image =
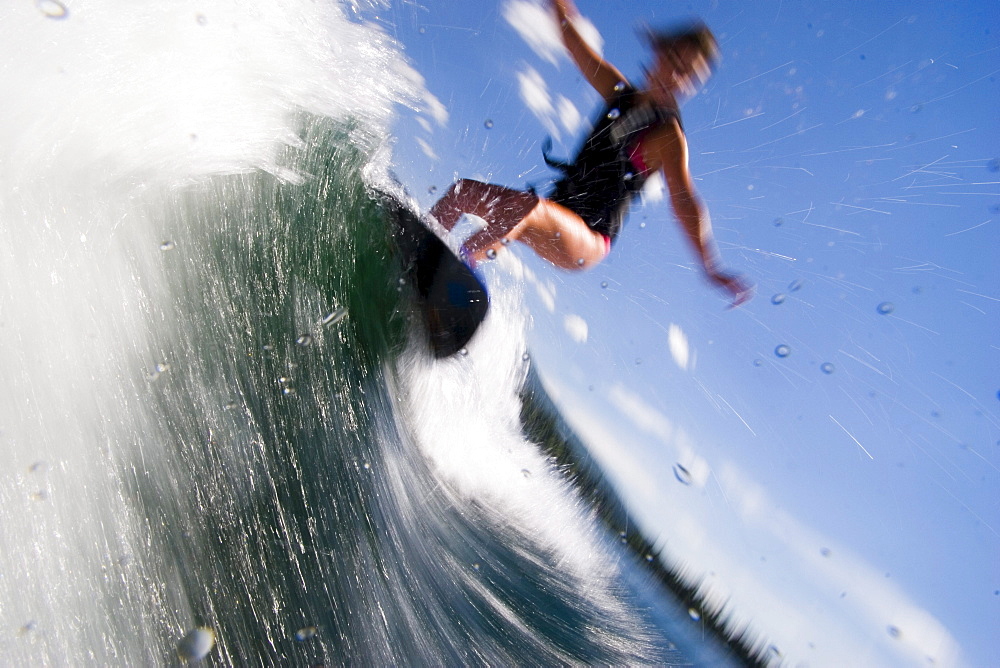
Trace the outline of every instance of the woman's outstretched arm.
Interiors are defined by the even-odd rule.
[[[620,71],[613,65],[607,62],[586,43],[574,24],[573,19],[579,14],[572,0],[549,0],[555,12],[562,40],[576,65],[590,84],[605,100],[610,101],[615,95],[615,86],[625,80]]]
[[[708,212],[698,195],[688,167],[688,146],[683,133],[677,123],[669,123],[648,139],[646,152],[652,154],[650,163],[657,166],[663,171],[669,190],[671,202],[676,218],[695,251],[710,281],[731,295],[733,307],[738,306],[752,297],[754,289],[741,276],[723,271],[721,258],[717,249]]]

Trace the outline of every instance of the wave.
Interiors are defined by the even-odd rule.
[[[673,663],[727,652],[703,647],[671,619],[670,603],[609,533],[562,464],[525,435],[522,389],[529,370],[516,285],[495,295],[493,314],[468,354],[437,364],[422,354],[384,216],[366,185],[387,167],[386,128],[394,104],[424,105],[428,99],[384,32],[347,20],[336,6],[223,4],[204,14],[193,4],[137,8],[99,2],[54,16],[51,3],[20,7],[3,25],[5,52],[21,66],[5,69],[6,89],[26,91],[0,115],[0,216],[0,369],[0,440],[8,455],[0,483],[6,549],[0,555],[0,654],[16,665],[173,663],[178,641],[194,627],[210,627],[216,640],[211,660],[224,664],[402,664]]]

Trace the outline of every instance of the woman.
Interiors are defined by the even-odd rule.
[[[464,213],[484,219],[488,226],[469,237],[462,250],[473,262],[494,256],[506,242],[521,241],[551,263],[567,269],[587,269],[604,259],[619,231],[630,202],[649,176],[660,170],[664,174],[675,216],[693,246],[710,281],[730,293],[735,307],[750,298],[753,289],[738,276],[722,271],[707,211],[698,197],[688,167],[688,147],[680,121],[678,97],[693,95],[708,77],[719,48],[706,26],[698,25],[681,32],[649,35],[654,58],[643,89],[634,88],[615,66],[605,61],[582,38],[571,19],[577,12],[571,0],[550,0],[559,23],[563,42],[583,75],[604,99],[607,106],[572,163],[562,164],[545,159],[564,173],[548,197],[466,179],[460,180],[432,207],[430,214],[449,231]]]

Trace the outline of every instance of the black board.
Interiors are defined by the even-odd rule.
[[[477,275],[451,251],[439,237],[425,225],[414,209],[394,194],[379,191],[377,195],[393,227],[393,233],[404,276],[414,290],[416,306],[422,318],[431,352],[436,358],[444,358],[456,354],[466,347],[487,315],[489,303],[486,287]]]

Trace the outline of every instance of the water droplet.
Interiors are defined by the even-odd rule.
[[[177,654],[182,661],[198,661],[204,658],[211,650],[215,643],[215,634],[213,629],[206,627],[199,627],[189,632],[177,645]]]
[[[561,232],[558,231],[553,234],[554,239],[560,239],[562,235],[561,236]]]
[[[693,480],[690,471],[685,467],[679,463],[673,465],[673,473],[678,481],[685,485],[691,485]]]
[[[196,17],[196,22],[200,25],[202,26],[207,25],[207,18],[206,16],[202,14],[198,14]]]
[[[152,382],[157,380],[162,374],[166,373],[169,369],[169,365],[165,363],[159,363],[154,366],[154,369],[147,374],[148,379]]]
[[[175,249],[175,243],[172,241],[163,241],[159,247],[161,251],[169,251]]]
[[[501,244],[504,246],[508,246],[511,242],[511,241],[508,237],[503,237],[501,240]]]
[[[788,357],[791,353],[791,347],[785,344],[779,344],[775,349],[775,355],[780,358],[784,358]]]
[[[629,181],[634,178],[634,174],[631,171],[627,172],[623,175],[624,180]]]
[[[901,632],[899,628],[893,625],[889,625],[886,630],[889,636],[895,639],[897,639],[901,636]]]
[[[432,195],[436,193],[437,191],[437,187],[436,185],[432,185],[428,187],[427,192]]]
[[[645,560],[650,563],[654,561],[654,556],[651,554],[647,553],[645,556]]]
[[[825,547],[820,550],[820,554],[824,557],[830,557],[832,553],[830,549],[830,548]]]
[[[303,334],[296,339],[296,344],[303,347],[311,345],[313,341],[313,337],[309,334]]]
[[[459,354],[462,356],[466,356],[469,354],[467,348],[462,348],[461,350],[460,348]]]
[[[494,126],[494,122],[490,119],[486,119],[484,122],[484,127],[489,130],[493,128]]]
[[[877,311],[879,314],[886,315],[891,314],[894,310],[894,304],[891,302],[881,302],[877,307]]]
[[[828,362],[821,364],[820,369],[824,374],[831,375],[835,370],[835,366],[831,363]]]
[[[989,171],[994,172],[1000,172],[1000,158],[995,158],[988,163],[988,167]]]
[[[496,258],[497,254],[496,250],[492,248],[491,248],[487,250],[486,255],[487,259],[488,259],[492,260]]]
[[[317,627],[313,626],[307,626],[296,631],[294,636],[296,641],[301,642],[314,638],[317,635],[318,631]]]
[[[524,353],[522,356],[522,361],[524,361],[526,362],[530,360],[530,354],[528,353]]]
[[[324,317],[321,323],[323,327],[330,327],[337,324],[347,316],[347,309],[342,307],[330,313]]]
[[[701,619],[701,615],[700,611],[693,607],[688,609],[688,614],[691,619],[695,621],[699,621]]]
[[[608,119],[614,120],[619,118],[621,113],[618,108],[612,108],[607,114]]]
[[[33,620],[30,620],[21,626],[20,632],[22,635],[29,634],[33,632],[37,629],[37,622]]]
[[[613,88],[615,92],[621,92],[625,90],[626,85],[625,83],[620,81],[621,82],[616,83]]]
[[[286,387],[282,389],[282,394],[286,396],[293,396],[297,394],[297,391],[292,387]]]
[[[785,223],[784,222],[783,218],[779,217],[774,219],[773,223],[775,227],[779,227],[783,225]]]
[[[47,472],[49,468],[47,463],[43,461],[40,461],[33,463],[29,469],[29,472],[39,474]]]
[[[601,288],[603,289],[607,289],[608,285],[609,285],[607,281],[602,281],[600,285]]]
[[[758,358],[753,361],[753,365],[756,367],[760,367],[763,366],[763,360],[762,360]]]
[[[801,289],[803,285],[802,281],[797,279],[790,283],[788,289],[791,292],[795,292]]]
[[[529,469],[523,469],[522,468],[521,473],[524,478],[529,478],[533,475]]]
[[[478,563],[473,563],[473,565],[472,566],[474,570],[479,571],[481,567],[482,566]]]
[[[60,20],[68,17],[68,10],[62,3],[57,0],[36,0],[36,7],[48,18]]]
[[[579,258],[576,263],[578,266],[582,267],[585,265],[585,261],[583,258]]]
[[[771,303],[775,305],[779,305],[785,302],[787,296],[783,293],[776,293],[771,299]]]

